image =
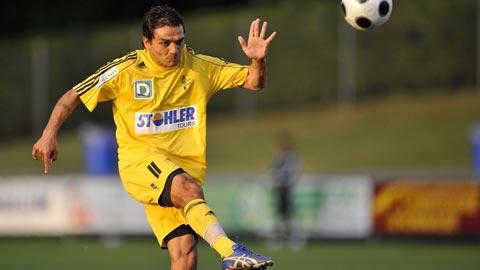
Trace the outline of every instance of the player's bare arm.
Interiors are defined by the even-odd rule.
[[[32,158],[43,160],[45,174],[47,174],[52,163],[54,161],[58,158],[58,151],[57,134],[59,129],[64,122],[80,103],[80,99],[75,90],[71,89],[64,94],[57,102],[51,114],[48,122],[39,140],[33,145],[32,154]]]
[[[252,90],[259,90],[265,87],[267,76],[266,58],[269,45],[276,35],[276,31],[266,38],[267,26],[267,22],[264,21],[260,30],[260,19],[256,19],[251,22],[248,39],[246,40],[240,35],[238,39],[242,49],[247,57],[251,59],[248,75],[242,87]]]

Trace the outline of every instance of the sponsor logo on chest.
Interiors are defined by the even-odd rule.
[[[135,114],[135,134],[155,134],[169,132],[188,128],[192,128],[198,126],[198,114],[196,106],[189,106],[185,107],[177,108],[163,111],[149,112],[145,113],[141,112]]]
[[[153,84],[152,80],[137,80],[135,81],[134,82],[134,98],[137,99],[153,99],[154,90],[153,88]]]

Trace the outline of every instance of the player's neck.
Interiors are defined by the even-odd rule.
[[[170,67],[165,66],[160,63],[153,57],[152,56],[151,52],[147,49],[145,49],[146,55],[153,68],[160,71],[169,71],[174,70],[180,67],[182,67],[181,66],[183,62],[183,52],[182,55],[180,56],[180,60],[178,64],[174,66]]]

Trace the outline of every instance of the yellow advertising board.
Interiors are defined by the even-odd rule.
[[[379,234],[408,235],[474,235],[479,233],[480,221],[480,189],[478,183],[471,181],[438,181],[406,180],[399,180],[385,183],[377,183],[375,187],[373,209],[375,232]]]

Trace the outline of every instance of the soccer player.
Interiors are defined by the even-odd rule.
[[[196,269],[197,257],[197,235],[201,236],[223,258],[222,269],[261,269],[274,264],[271,258],[254,253],[245,247],[231,240],[225,233],[215,215],[205,200],[202,187],[205,178],[206,162],[205,158],[206,138],[206,105],[210,98],[221,90],[240,87],[256,91],[264,87],[266,80],[266,58],[269,45],[277,33],[266,36],[267,23],[256,19],[251,22],[248,38],[237,37],[242,49],[247,57],[251,59],[251,64],[247,66],[230,63],[219,58],[197,54],[185,45],[185,24],[176,10],[165,5],[153,7],[146,13],[143,23],[143,50],[137,50],[106,64],[89,77],[65,93],[56,104],[41,137],[34,145],[32,151],[33,158],[43,160],[45,174],[58,156],[57,133],[62,124],[81,102],[92,112],[99,102],[111,101],[118,145],[119,173],[122,184],[131,197],[144,204],[147,219],[162,248],[168,249],[172,269]]]

